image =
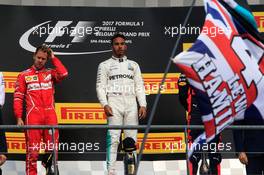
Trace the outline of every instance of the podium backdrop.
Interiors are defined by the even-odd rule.
[[[189,7],[159,8],[136,8],[72,7],[27,7],[7,6],[1,5],[0,9],[1,29],[0,27],[1,51],[0,71],[3,71],[6,85],[6,102],[3,110],[4,124],[17,124],[12,110],[14,85],[18,73],[26,69],[32,65],[32,55],[36,47],[44,43],[50,46],[68,69],[69,77],[64,81],[56,86],[56,109],[60,125],[73,124],[106,124],[106,118],[101,107],[98,102],[95,88],[97,69],[99,63],[111,57],[110,37],[117,32],[121,32],[127,37],[128,53],[129,58],[139,63],[145,83],[149,115],[166,66],[179,33],[184,33],[177,53],[190,46],[195,40],[198,35],[204,19],[204,7],[195,7],[185,28],[182,25]],[[66,144],[65,149],[60,149],[61,159],[100,160],[104,160],[106,130],[99,129],[87,130],[60,130],[60,142]],[[153,124],[166,125],[185,125],[186,114],[179,102],[177,82],[179,75],[178,69],[173,65],[170,69],[168,76],[162,90],[162,94],[154,117]],[[165,131],[152,131],[146,146],[144,159],[154,160],[163,159],[175,159],[184,158],[184,151],[174,147],[184,140],[183,130]],[[9,153],[17,154],[24,153],[25,149],[24,136],[21,131],[9,130],[7,134]],[[263,6],[253,6],[253,11],[261,31],[264,31],[264,12]],[[19,160],[23,155],[12,157]],[[141,122],[141,124],[146,124],[147,118]],[[139,135],[139,144],[143,136]]]

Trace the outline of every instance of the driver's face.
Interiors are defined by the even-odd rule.
[[[114,39],[113,42],[112,48],[114,56],[120,58],[124,56],[126,52],[127,48],[126,44],[124,39],[120,37],[118,37]]]
[[[40,50],[34,55],[33,59],[34,61],[34,66],[38,69],[42,69],[45,65],[48,59],[48,53],[46,52],[44,52]]]

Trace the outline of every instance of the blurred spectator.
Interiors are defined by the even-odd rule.
[[[0,166],[4,164],[5,162],[7,157],[6,157],[5,153],[7,153],[7,149],[5,133],[4,130],[0,130],[0,141],[1,139],[0,144]],[[5,89],[3,75],[1,71],[0,73],[0,125],[4,124],[3,123],[2,116],[2,110],[5,100]],[[0,167],[0,175],[2,175],[2,171]]]
[[[264,172],[264,165],[263,167],[264,159],[264,141],[263,137],[264,133],[264,130],[233,130],[235,143],[236,152],[238,152],[238,157],[241,163],[245,165],[246,165],[246,171],[248,175],[262,175]],[[245,115],[245,119],[240,121],[237,121],[233,124],[238,125],[263,125],[264,123],[260,115],[255,114],[259,114],[257,109],[253,106],[247,110]]]

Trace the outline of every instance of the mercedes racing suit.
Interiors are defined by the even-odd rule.
[[[54,83],[59,82],[65,78],[68,74],[67,70],[58,58],[52,58],[52,62],[56,69],[48,69],[44,68],[40,70],[36,70],[34,66],[26,70],[19,74],[15,85],[14,100],[14,113],[17,118],[22,118],[23,112],[23,102],[25,98],[26,104],[26,112],[25,125],[57,125],[57,118],[54,107]],[[35,130],[27,130],[25,134],[26,136],[27,149],[26,162],[26,175],[37,175],[37,166],[38,154],[40,147],[42,138],[45,144],[45,148],[46,152],[51,152],[54,148],[52,139],[51,130],[33,129]],[[55,134],[55,144],[58,145],[58,132],[56,129]]]
[[[117,58],[113,57],[101,63],[98,68],[96,88],[98,98],[102,106],[109,105],[112,109],[114,115],[108,118],[108,125],[138,125],[138,117],[137,100],[141,107],[146,107],[146,101],[144,85],[139,65],[135,62],[130,60],[125,56],[122,58]],[[121,130],[109,130],[107,134],[107,167],[109,171],[114,170],[115,163],[117,155],[117,152]],[[136,142],[137,138],[137,130],[124,130],[125,137],[132,137]]]
[[[187,125],[203,125],[199,107],[198,105],[198,101],[195,96],[195,92],[194,91],[190,86],[185,75],[181,74],[178,81],[179,94],[179,98],[180,102],[188,113],[187,120]],[[207,150],[209,154],[208,153],[210,164],[210,175],[220,175],[220,170],[221,154],[217,152],[213,151]],[[192,175],[196,175],[197,173],[198,168],[198,164],[202,157],[202,153],[198,153],[194,152],[192,156],[190,158],[190,174]],[[202,130],[193,129],[188,131],[188,142],[191,143],[202,133]],[[220,139],[219,140],[219,135],[209,143],[208,144],[214,143],[218,144]]]

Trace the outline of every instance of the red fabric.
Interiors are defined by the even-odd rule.
[[[191,175],[193,175],[193,167],[191,162],[189,161],[188,160],[189,173]]]
[[[187,119],[187,125],[190,126],[191,121],[191,117],[190,113],[191,115],[192,101],[193,89],[192,91],[190,87],[188,90],[187,104],[188,102],[188,111],[186,112],[188,112],[187,116],[188,114]],[[191,129],[189,129],[187,130],[188,136],[187,135],[188,141],[192,141],[193,138],[191,137],[190,132],[191,134]]]
[[[44,68],[40,70],[36,70],[33,66],[25,71],[19,74],[16,84],[14,95],[14,113],[17,118],[22,118],[23,110],[23,101],[26,100],[26,118],[25,125],[57,125],[57,118],[56,113],[54,107],[54,84],[64,79],[68,74],[67,70],[63,65],[58,58],[53,58],[52,62],[56,69],[48,69]],[[26,138],[27,146],[26,171],[26,175],[37,175],[37,163],[41,140],[45,145],[44,149],[50,152],[54,149],[52,138],[51,131],[47,130],[41,130],[35,129],[33,130],[27,130],[25,134]],[[55,143],[59,144],[58,143],[58,131],[55,131]]]

